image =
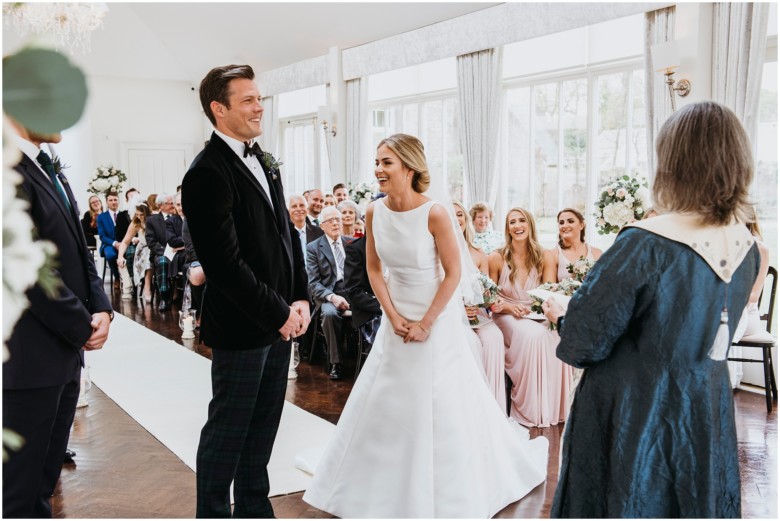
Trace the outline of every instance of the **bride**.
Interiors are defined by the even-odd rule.
[[[509,504],[520,499],[545,480],[547,469],[548,441],[542,436],[529,441],[526,430],[509,422],[487,388],[462,333],[465,314],[459,285],[461,278],[460,248],[453,221],[446,208],[423,195],[431,184],[421,141],[414,137],[396,133],[378,145],[375,175],[385,196],[368,207],[366,216],[367,266],[370,281],[383,310],[381,325],[371,352],[347,402],[339,422],[303,499],[314,507],[343,518],[489,518]]]

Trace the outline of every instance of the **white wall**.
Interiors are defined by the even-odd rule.
[[[192,143],[195,155],[201,150],[204,142],[204,121],[197,90],[192,91],[189,83],[178,81],[133,79],[108,77],[88,77],[89,97],[85,114],[77,125],[63,133],[63,143],[56,148],[66,164],[72,166],[64,172],[69,178],[82,211],[86,211],[86,202],[89,195],[85,188],[98,165],[109,163],[121,168],[120,142],[137,142],[161,144]]]

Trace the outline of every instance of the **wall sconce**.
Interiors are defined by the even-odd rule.
[[[337,132],[336,124],[334,122],[334,115],[330,110],[328,106],[319,106],[318,109],[318,120],[322,126],[323,130],[326,134],[330,133],[334,137],[336,136]]]
[[[673,76],[675,70],[680,64],[680,59],[678,54],[676,41],[669,41],[651,46],[651,52],[654,70],[658,72],[662,71],[666,77],[665,81],[668,87],[673,111],[676,111],[675,90],[679,96],[684,97],[690,93],[691,87],[690,81],[686,79],[681,79],[675,83]]]

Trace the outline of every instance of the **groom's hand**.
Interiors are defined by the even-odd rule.
[[[291,308],[295,311],[301,316],[302,320],[299,330],[295,332],[293,336],[298,337],[304,335],[311,321],[309,302],[305,300],[300,300],[292,303]]]
[[[295,332],[299,330],[303,323],[303,319],[299,313],[294,308],[290,307],[290,313],[287,320],[279,330],[278,330],[283,340],[288,341],[291,337],[295,336]]]

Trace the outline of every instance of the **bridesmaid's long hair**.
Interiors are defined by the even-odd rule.
[[[525,261],[525,268],[530,273],[531,269],[536,268],[538,276],[542,277],[544,266],[544,258],[543,249],[537,239],[535,220],[529,212],[520,207],[513,207],[507,212],[505,220],[505,245],[501,250],[501,254],[505,262],[510,267],[510,272],[509,277],[512,284],[514,284],[519,274],[519,266],[513,257],[512,246],[512,239],[509,227],[509,217],[512,212],[520,212],[527,220],[529,227],[528,247],[529,251]]]
[[[581,231],[580,236],[580,241],[585,244],[585,234],[586,226],[585,219],[581,212],[576,209],[572,208],[565,208],[557,214],[556,222],[559,220],[562,213],[567,212],[574,214],[580,222],[584,225]],[[564,245],[559,232],[558,239],[558,243],[561,249],[567,249]]]
[[[146,221],[151,214],[151,212],[147,204],[142,202],[136,206],[132,222],[138,227],[145,230]],[[138,219],[137,212],[140,211],[143,215],[143,219]]]
[[[475,233],[471,219],[468,211],[463,204],[457,201],[453,201],[453,205],[457,206],[464,214],[465,224],[465,228],[463,234],[467,245],[474,249],[480,249],[474,245],[474,241]]]

